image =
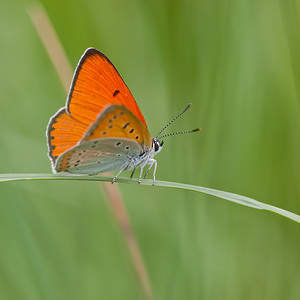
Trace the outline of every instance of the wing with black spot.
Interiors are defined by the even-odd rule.
[[[109,104],[115,104],[124,105],[136,115],[146,128],[147,126],[145,120],[133,96],[118,72],[109,59],[101,52],[93,48],[89,48],[84,53],[79,62],[74,75],[68,98],[66,107],[68,114],[81,123],[89,125],[95,121],[100,111]]]
[[[148,130],[144,125],[130,110],[123,106],[119,105],[109,105],[100,113],[96,121],[87,131],[80,143],[97,139],[108,137],[117,137],[129,139],[136,142],[146,151],[152,147],[152,140]]]
[[[140,155],[143,151],[139,144],[133,140],[121,138],[102,138],[83,142],[81,144],[72,148],[61,155],[55,163],[55,172],[66,172],[84,174],[94,175],[102,172],[118,170],[132,162],[132,157],[138,162]]]

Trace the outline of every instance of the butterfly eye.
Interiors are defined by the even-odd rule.
[[[153,139],[153,147],[155,152],[159,152],[161,150],[164,143],[163,141],[160,142],[159,140],[155,139]]]

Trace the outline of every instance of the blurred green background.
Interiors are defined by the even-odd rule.
[[[93,46],[106,54],[116,66],[134,95],[147,121],[152,136],[189,102],[193,103],[191,109],[173,125],[170,131],[203,128],[201,133],[167,138],[163,151],[158,156],[157,179],[201,185],[249,196],[260,201],[300,213],[300,139],[300,1],[256,0],[206,1],[187,0],[163,1],[157,0],[67,1],[42,1],[74,69],[85,48]],[[119,185],[135,231],[149,275],[155,300],[172,299],[300,299],[300,229],[298,224],[282,217],[191,192],[133,185]],[[88,182],[35,182],[0,183],[0,299],[146,299],[138,281],[123,237],[100,184]],[[28,15],[28,10],[34,1],[2,0],[0,14],[0,52],[1,58],[0,81],[1,100],[0,105],[0,173],[50,172],[45,133],[48,120],[66,101],[65,91]]]

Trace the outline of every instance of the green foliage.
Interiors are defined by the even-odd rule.
[[[248,196],[300,214],[300,163],[299,80],[300,76],[299,35],[299,1],[242,1],[157,1],[118,0],[108,1],[47,1],[43,3],[74,68],[86,47],[93,46],[105,53],[116,66],[137,100],[153,135],[189,102],[193,103],[192,108],[172,126],[172,131],[203,127],[199,134],[167,138],[163,151],[158,156],[157,179],[211,187]],[[300,294],[299,277],[300,228],[298,224],[277,216],[220,201],[211,201],[210,197],[184,191],[126,184],[120,186],[149,273],[155,300],[166,299],[298,299]],[[0,183],[0,299],[144,299],[143,292],[136,277],[122,234],[116,224],[99,182],[33,181]],[[3,1],[0,12],[1,96],[0,122],[1,138],[0,173],[50,172],[45,133],[49,118],[65,103],[66,95],[26,11],[31,1]]]

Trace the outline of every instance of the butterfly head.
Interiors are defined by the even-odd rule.
[[[157,138],[153,138],[152,141],[152,148],[154,149],[154,153],[156,154],[160,152],[163,146],[164,142],[162,139],[160,142]]]

